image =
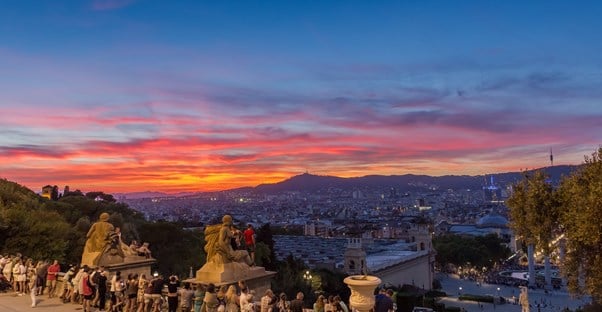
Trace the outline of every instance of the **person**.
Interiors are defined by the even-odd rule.
[[[36,275],[34,280],[29,280],[31,281],[35,281],[38,285],[36,292],[37,290],[37,295],[41,295],[43,294],[46,287],[49,263],[48,261],[38,261],[37,265],[35,267]],[[49,295],[50,297],[50,293],[49,291]]]
[[[36,294],[37,296],[39,285],[38,287],[39,281],[37,280],[37,276],[36,269],[34,268],[29,272],[30,286],[31,308],[36,307],[37,304],[36,299]]]
[[[393,309],[393,302],[391,298],[387,293],[388,290],[385,290],[384,288],[379,291],[379,293],[375,298],[375,305],[374,312],[391,312]]]
[[[138,274],[134,273],[129,273],[127,281],[125,285],[125,306],[124,311],[131,312],[136,311],[136,307],[138,287]]]
[[[94,297],[95,291],[93,287],[92,283],[90,280],[90,269],[86,266],[85,265],[81,280],[81,287],[82,291],[81,293],[83,297],[83,311],[85,312],[89,312],[91,308],[91,302]]]
[[[25,284],[25,283],[27,279],[27,267],[25,266],[25,262],[23,258],[18,258],[18,260],[13,266],[13,274],[15,282],[15,286],[14,288],[16,292],[17,290],[17,295],[21,296],[26,293]]]
[[[69,299],[73,290],[73,283],[72,281],[74,277],[76,272],[76,268],[72,265],[71,265],[63,277],[63,290],[60,296],[59,297],[63,302],[64,303],[68,302],[68,297]]]
[[[325,299],[324,295],[319,295],[316,301],[313,306],[313,308],[314,312],[325,312]]]
[[[99,310],[97,311],[101,312],[105,310],[106,303],[107,285],[107,281],[108,279],[107,274],[108,274],[103,266],[101,266],[96,274],[95,283],[97,288],[98,298],[98,304]]]
[[[112,306],[112,311],[122,310],[123,306],[125,305],[124,294],[124,293],[126,289],[126,282],[122,276],[121,277],[121,272],[117,272],[120,273],[115,275],[113,286],[114,284],[114,292],[115,302]]]
[[[304,304],[303,302],[304,296],[303,292],[298,292],[295,299],[290,302],[290,311],[293,312],[303,312],[303,308]]]
[[[74,304],[79,303],[83,298],[83,288],[82,283],[81,281],[84,275],[85,270],[87,270],[87,266],[81,266],[83,267],[79,267],[76,271],[77,272],[75,276],[72,280],[72,282],[74,286],[73,292],[71,294],[71,302]]]
[[[228,289],[226,285],[222,285],[217,292],[216,295],[219,305],[217,309],[218,312],[225,312],[226,304],[226,297],[227,289]]]
[[[335,305],[340,306],[341,310],[345,312],[349,312],[349,310],[346,304],[342,301],[341,297],[337,295],[334,298]]]
[[[209,283],[207,287],[207,289],[205,293],[204,300],[205,309],[201,308],[201,311],[212,312],[217,312],[217,309],[219,305],[219,300],[218,302],[217,296],[215,292],[215,286],[213,283]]]
[[[144,242],[137,250],[138,256],[143,256],[147,258],[150,258],[151,256],[151,252],[149,248],[149,244],[148,242]]]
[[[277,307],[278,312],[290,312],[290,303],[287,299],[287,297],[285,293],[281,293],[279,296],[279,299],[276,305]]]
[[[205,289],[204,285],[200,284],[198,284],[194,289],[194,312],[201,312],[201,309],[205,295]]]
[[[190,288],[190,283],[184,283],[184,287],[180,290],[180,301],[181,311],[184,312],[191,312],[192,304],[194,295],[194,291]]]
[[[159,274],[154,274],[154,278],[151,280],[150,285],[152,290],[151,291],[151,297],[153,301],[153,311],[155,312],[159,312],[161,309],[162,300],[161,296],[164,283],[164,281],[161,275]]]
[[[255,236],[255,232],[253,228],[252,224],[249,223],[246,230],[244,232],[245,245],[250,256],[252,261],[255,262],[255,247],[256,241]]]
[[[47,276],[46,278],[48,282],[48,298],[52,298],[55,294],[57,282],[57,278],[58,274],[59,273],[61,268],[60,267],[58,260],[54,259],[53,264],[48,267],[47,272]]]
[[[106,247],[112,243],[111,235],[110,234],[114,232],[114,226],[110,223],[108,221],[110,217],[108,213],[105,212],[100,214],[99,220],[92,225],[86,236],[86,241],[82,255],[82,264],[91,267],[96,267],[99,259]]]
[[[240,311],[243,312],[253,312],[255,309],[254,302],[254,298],[255,292],[252,290],[246,292],[242,292],[239,299],[240,301]]]
[[[273,308],[273,304],[274,305],[276,301],[275,299],[276,299],[271,289],[267,289],[265,292],[264,296],[261,298],[260,303],[260,308],[261,312],[272,312]]]
[[[226,293],[225,297],[226,305],[226,309],[225,307],[226,312],[237,312],[239,311],[239,307],[240,301],[239,297],[237,294],[236,288],[234,285],[230,285]]]
[[[177,277],[178,276],[173,275],[169,277],[169,281],[167,285],[168,292],[167,293],[168,307],[168,311],[171,312],[175,312],[177,311],[178,303],[178,291],[179,281]]]
[[[528,291],[526,287],[521,287],[521,291],[519,297],[519,303],[521,306],[521,312],[530,312],[530,309],[528,297]]]
[[[146,276],[144,273],[140,275],[138,282],[137,303],[138,307],[137,308],[137,312],[141,312],[146,311],[145,308],[145,290],[148,286],[149,282],[146,278]]]

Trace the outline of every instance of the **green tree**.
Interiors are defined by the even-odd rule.
[[[600,148],[590,156],[585,158],[585,163],[577,172],[562,181],[560,188],[563,209],[562,224],[567,244],[567,250],[563,268],[563,273],[567,279],[569,290],[578,294],[588,294],[592,296],[594,303],[602,303],[602,221],[602,171],[602,148]]]
[[[438,236],[433,239],[433,246],[437,252],[436,261],[440,266],[444,266],[449,263],[459,266],[463,266],[469,263],[478,267],[484,267],[491,268],[495,263],[501,259],[506,258],[510,255],[510,250],[505,244],[504,240],[495,234],[491,234],[481,237],[452,235],[446,235]]]
[[[203,236],[200,231],[188,231],[183,229],[175,223],[161,221],[153,223],[145,223],[140,226],[138,230],[142,241],[149,243],[153,258],[158,259],[155,269],[167,276],[171,274],[176,274],[180,276],[188,276],[191,266],[195,272],[205,262],[203,249],[204,243]]]
[[[546,284],[550,282],[549,265],[549,258],[552,252],[552,242],[558,234],[558,230],[560,226],[560,205],[558,196],[556,191],[548,180],[549,178],[543,171],[539,170],[530,174],[525,174],[524,179],[520,181],[513,186],[513,193],[506,203],[510,209],[510,224],[518,238],[525,242],[534,246],[537,250],[541,250],[546,257]],[[530,272],[532,269],[532,260],[529,256],[530,266]],[[535,282],[532,277],[529,282]],[[530,276],[534,276],[532,271]]]
[[[274,247],[275,243],[272,232],[270,224],[266,223],[257,230],[256,237],[257,242],[265,244],[269,252],[267,255],[267,259],[263,259],[262,262],[263,266],[268,270],[277,270],[277,261]],[[257,251],[256,253],[256,260],[257,258]]]

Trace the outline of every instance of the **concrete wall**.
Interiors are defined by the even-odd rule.
[[[406,284],[413,285],[420,288],[424,287],[426,290],[430,290],[432,287],[433,274],[432,267],[430,263],[430,255],[426,254],[425,255],[412,260],[389,267],[379,271],[374,274],[380,278],[384,284],[390,284],[394,286],[402,285]]]

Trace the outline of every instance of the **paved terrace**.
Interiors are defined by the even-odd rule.
[[[82,305],[70,304],[72,303],[63,304],[61,300],[57,298],[48,299],[47,295],[37,296],[38,304],[35,308],[31,308],[31,300],[29,295],[18,296],[13,292],[11,291],[6,293],[0,293],[0,311],[5,312],[21,312],[25,311],[32,312],[52,311],[57,312],[66,312],[83,311]]]
[[[521,306],[508,303],[498,305],[494,305],[490,303],[482,303],[482,308],[475,301],[458,301],[459,287],[462,287],[462,294],[468,294],[502,296],[509,300],[514,295],[517,301],[520,293],[520,288],[511,286],[483,283],[479,287],[475,281],[460,279],[455,275],[449,275],[438,273],[437,277],[442,283],[443,290],[449,295],[441,300],[446,306],[455,306],[464,308],[468,312],[494,311],[497,312],[521,312]],[[574,311],[578,307],[583,306],[590,301],[588,297],[580,299],[571,297],[565,290],[555,290],[547,293],[542,289],[530,290],[528,294],[532,312],[554,312],[561,311],[566,307]],[[536,303],[540,303],[545,300],[546,306],[538,309]],[[498,286],[500,290],[497,290]]]

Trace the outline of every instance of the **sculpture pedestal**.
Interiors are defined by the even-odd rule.
[[[196,272],[196,278],[183,281],[193,284],[207,284],[212,283],[217,286],[235,284],[241,280],[245,281],[248,287],[256,292],[255,299],[261,298],[266,290],[271,288],[271,279],[277,272],[266,271],[265,268],[256,266],[251,267],[243,263],[235,262],[220,264],[209,262]]]
[[[151,257],[150,259],[140,257],[143,259],[128,259],[128,261],[120,263],[107,265],[105,266],[105,270],[112,274],[117,271],[120,271],[122,277],[127,277],[131,273],[140,275],[144,273],[147,279],[152,278],[151,271],[151,266],[157,261]]]
[[[357,275],[353,275],[344,279],[344,283],[351,289],[351,295],[349,301],[350,305],[350,309],[355,309],[361,312],[367,312],[374,308],[375,303],[374,290],[381,282],[381,279],[375,276]]]

